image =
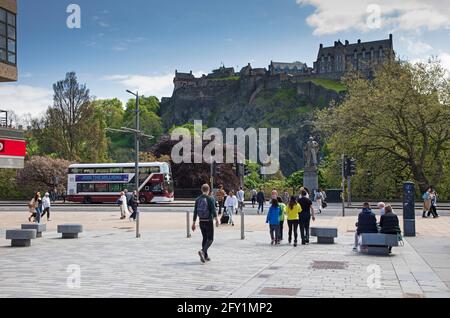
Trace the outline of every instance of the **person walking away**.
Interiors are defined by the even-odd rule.
[[[138,191],[134,191],[131,197],[130,204],[131,208],[133,212],[130,217],[130,221],[136,221],[137,217],[138,210],[139,204],[139,198],[137,192]]]
[[[264,206],[266,201],[265,196],[265,195],[262,189],[261,188],[257,195],[258,209],[258,214],[264,214]]]
[[[381,217],[380,222],[380,226],[381,228],[380,233],[385,234],[390,234],[398,236],[401,232],[398,216],[394,213],[392,207],[389,205],[385,207],[385,214]],[[389,251],[391,254],[392,250],[392,246],[389,247]]]
[[[210,196],[210,186],[206,184],[201,187],[202,195],[196,199],[194,211],[194,216],[193,220],[192,231],[195,232],[197,227],[196,224],[198,218],[203,240],[202,241],[202,249],[198,253],[200,257],[201,262],[204,263],[211,261],[208,252],[209,249],[213,243],[214,239],[214,225],[213,221],[215,221],[216,227],[219,227],[219,222],[216,211],[216,204],[214,198]]]
[[[321,214],[322,212],[323,196],[321,191],[319,190],[315,192],[315,201],[317,206],[318,214]]]
[[[28,217],[29,222],[35,222],[36,218],[36,212],[38,201],[38,193],[36,193],[34,197],[31,200],[28,205],[29,209],[29,214],[30,212],[29,219]]]
[[[236,213],[236,214],[241,213],[243,213],[243,210],[245,206],[245,193],[242,187],[240,187],[240,189],[237,194],[238,205],[238,209]]]
[[[289,203],[286,208],[286,212],[287,216],[289,231],[289,244],[293,243],[292,242],[292,233],[294,233],[294,247],[297,247],[298,241],[299,216],[302,211],[300,204],[297,201],[296,197],[292,196]]]
[[[221,215],[224,208],[225,198],[226,194],[222,185],[221,186],[220,184],[219,189],[216,194],[217,200],[219,207],[219,213],[217,214]]]
[[[277,199],[279,204],[280,210],[280,241],[283,241],[284,239],[284,225],[286,218],[286,205],[283,201],[281,197],[278,197]]]
[[[302,239],[302,245],[309,245],[309,229],[311,222],[311,217],[314,223],[316,218],[312,201],[309,199],[308,194],[304,189],[302,193],[302,198],[297,202],[301,205],[302,211],[299,216],[300,222],[300,232]]]
[[[431,198],[432,187],[429,187],[422,197],[424,202],[423,214],[423,218],[427,218],[427,213],[431,210],[432,196]]]
[[[372,211],[370,207],[370,204],[366,202],[366,203],[363,204],[363,208],[361,213],[360,213],[358,217],[357,230],[355,236],[355,245],[353,250],[357,252],[358,246],[359,236],[364,233],[378,233],[377,220],[375,215]]]
[[[308,245],[310,240],[310,225],[311,219],[315,222],[315,215],[312,201],[308,198],[306,190],[303,190],[302,197],[299,201],[301,208],[301,212],[299,217],[300,223],[300,228],[302,243],[302,245]]]
[[[431,194],[430,192],[431,199],[431,203],[430,210],[428,213],[428,217],[432,217],[430,216],[433,215],[433,218],[438,218],[439,216],[437,212],[437,194],[433,187],[429,187],[431,188]]]
[[[257,193],[256,189],[252,189],[251,192],[251,196],[252,206],[254,209],[257,201]]]
[[[273,199],[273,200],[266,219],[266,223],[269,224],[271,240],[271,245],[279,245],[280,243],[280,208],[277,199]]]
[[[48,193],[46,193],[42,201],[43,211],[41,218],[43,218],[46,214],[47,216],[47,222],[51,221],[50,220],[50,213],[51,203],[50,194]]]
[[[326,209],[328,205],[327,202],[327,197],[326,190],[322,189],[320,191],[322,195],[322,212]]]
[[[236,196],[235,196],[233,191],[231,190],[228,195],[225,202],[226,212],[229,217],[229,224],[233,225],[234,227],[233,214],[237,209],[238,207],[238,201]]]

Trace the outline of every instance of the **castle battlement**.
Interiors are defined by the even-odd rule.
[[[211,73],[198,78],[195,77],[192,72],[188,73],[180,73],[176,70],[174,81],[175,90],[188,87],[219,87],[229,85],[223,82],[230,82],[252,78],[257,78],[272,79],[282,81],[294,81],[299,79],[314,78],[323,78],[336,80],[340,80],[345,73],[352,71],[358,71],[369,79],[373,76],[373,72],[376,66],[396,57],[393,47],[393,37],[391,33],[388,39],[369,42],[363,42],[359,39],[357,43],[351,44],[346,40],[344,44],[339,40],[334,42],[334,46],[326,47],[320,44],[316,62],[313,68],[307,66],[307,64],[299,61],[289,63],[283,62],[271,62],[268,69],[264,68],[252,68],[250,63],[246,66],[242,68],[240,72],[235,72],[235,68],[222,66]]]

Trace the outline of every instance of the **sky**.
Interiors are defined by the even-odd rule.
[[[450,71],[450,0],[341,0],[124,0],[18,0],[18,57],[19,79],[17,83],[0,83],[0,109],[13,109],[17,113],[41,116],[52,103],[52,84],[65,78],[66,72],[75,71],[80,82],[86,83],[92,95],[99,99],[116,97],[123,101],[129,99],[126,89],[139,90],[140,94],[162,97],[172,95],[175,69],[181,72],[193,71],[197,75],[205,74],[222,65],[233,67],[238,71],[249,62],[254,67],[268,67],[271,60],[287,62],[302,61],[312,66],[317,56],[319,45],[332,46],[336,40],[355,42],[359,39],[369,41],[388,38],[391,32],[394,36],[394,47],[399,57],[413,61],[425,60],[436,55]],[[69,4],[77,4],[80,9],[80,28],[69,28],[67,22],[73,11],[67,12]]]

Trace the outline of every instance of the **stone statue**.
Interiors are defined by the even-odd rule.
[[[315,141],[313,137],[310,137],[308,143],[304,146],[303,150],[305,162],[305,168],[317,168],[317,167],[319,163],[318,161],[320,148],[319,144]]]

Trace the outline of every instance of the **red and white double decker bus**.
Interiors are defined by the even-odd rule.
[[[112,203],[116,202],[121,191],[125,189],[131,191],[135,189],[135,163],[124,163],[122,164],[74,164],[69,167],[67,194],[67,201],[79,203]],[[170,166],[168,163],[152,162],[154,163],[140,163],[139,168],[139,181],[140,186],[139,197],[141,203],[169,203],[174,201],[174,190]]]

